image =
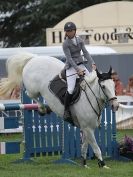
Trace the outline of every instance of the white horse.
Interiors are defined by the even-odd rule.
[[[27,91],[28,96],[33,99],[38,103],[41,109],[43,104],[38,101],[38,96],[41,95],[49,106],[51,110],[61,117],[63,117],[64,107],[61,103],[58,98],[53,95],[50,91],[48,87],[49,83],[56,75],[60,73],[64,66],[63,62],[53,57],[45,56],[39,56],[28,53],[20,53],[11,57],[7,61],[6,65],[8,74],[8,78],[1,81],[0,86],[0,96],[4,94],[11,93],[14,88],[22,83],[23,83]],[[86,161],[86,156],[87,152],[88,144],[90,144],[95,154],[98,159],[98,163],[100,167],[104,167],[107,168],[101,154],[101,151],[97,143],[94,135],[94,131],[96,127],[98,127],[99,123],[98,118],[100,115],[105,102],[107,98],[115,111],[118,107],[118,103],[115,95],[114,84],[111,78],[111,70],[107,73],[100,74],[98,71],[98,78],[95,71],[91,72],[89,77],[85,76],[81,84],[84,90],[81,92],[80,99],[74,104],[70,108],[72,113],[72,117],[77,119],[84,136],[83,137],[83,142],[81,150],[82,160],[83,165],[87,168]],[[75,122],[76,126],[77,124],[76,120]]]

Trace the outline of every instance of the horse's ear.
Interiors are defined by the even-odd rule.
[[[108,73],[110,76],[112,73],[112,69],[111,65]]]
[[[100,78],[101,76],[101,75],[96,67],[96,69],[97,77]]]

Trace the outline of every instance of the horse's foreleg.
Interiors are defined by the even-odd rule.
[[[108,168],[110,168],[106,166],[104,161],[103,160],[102,156],[101,151],[97,143],[94,135],[94,131],[92,130],[88,130],[88,137],[89,143],[91,146],[94,152],[94,153],[98,160],[98,163],[99,167]]]
[[[97,143],[95,139],[95,136],[92,135],[94,134],[90,131],[83,131],[82,143],[81,152],[81,157],[82,157],[81,161],[81,165],[85,167],[89,167],[87,165],[87,156],[88,144],[90,144],[93,150],[95,155],[98,159],[98,163],[99,167],[101,167],[105,166],[105,164],[102,158],[101,152],[99,146],[98,147]]]
[[[82,148],[83,152],[82,151],[83,155],[86,155],[84,154],[86,150],[86,154],[87,154],[87,149],[86,148],[88,148],[87,144],[88,142],[91,146],[94,152],[94,153],[98,160],[98,163],[99,167],[109,168],[105,165],[105,161],[104,163],[102,156],[101,151],[97,143],[94,135],[94,131],[89,129],[86,130],[88,131],[84,131],[85,137],[84,138],[86,139],[82,139],[86,142],[83,142],[83,150]],[[86,158],[85,159],[87,158],[85,156],[82,156]],[[84,148],[84,146],[85,147],[85,151]]]
[[[86,132],[84,131],[82,135],[84,136],[82,136],[82,140],[81,153],[81,165],[85,167],[87,167],[87,159],[86,161],[87,155],[88,145],[88,141]]]
[[[42,102],[35,98],[32,99],[38,104],[38,112],[40,116],[44,116],[46,114],[50,114],[52,112],[48,105],[43,104]]]
[[[35,101],[38,105],[38,112],[40,116],[44,116],[45,114],[49,114],[51,111],[49,107],[50,106],[48,106],[41,102],[38,98],[39,95],[34,93],[34,95],[32,92],[32,94],[26,91],[27,95],[32,99],[34,100],[32,101]]]

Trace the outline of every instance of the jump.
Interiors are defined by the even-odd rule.
[[[38,101],[38,97],[41,95],[45,100],[51,110],[61,117],[63,117],[64,113],[64,106],[58,98],[50,91],[49,86],[50,82],[52,81],[54,77],[58,75],[64,67],[64,63],[56,58],[47,56],[38,56],[31,53],[23,52],[10,57],[6,64],[7,71],[8,77],[0,81],[0,96],[6,95],[11,93],[13,89],[17,86],[21,86],[24,84],[27,93],[29,97],[37,102],[41,112],[45,112],[45,107]],[[86,159],[88,144],[90,144],[94,152],[96,157],[97,157],[99,166],[104,168],[108,168],[105,163],[102,157],[101,151],[97,143],[95,138],[94,133],[95,128],[99,126],[101,112],[103,108],[106,101],[109,101],[110,105],[111,105],[113,110],[116,111],[119,105],[118,104],[117,99],[115,95],[114,83],[111,77],[111,69],[106,73],[99,73],[98,70],[91,73],[89,77],[86,75],[81,82],[81,92],[79,98],[75,103],[70,106],[71,114],[73,118],[75,125],[80,127],[83,133],[83,142],[81,150],[82,162],[83,167],[87,167]]]

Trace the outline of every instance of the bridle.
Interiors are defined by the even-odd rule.
[[[99,102],[97,97],[92,89],[88,83],[85,79],[84,76],[82,79],[84,80],[88,88],[90,89],[96,100],[98,107],[99,111],[98,109],[98,112],[92,104],[91,100],[90,100],[88,95],[87,94],[86,89],[84,89],[81,87],[85,94],[87,99],[91,106],[96,115],[97,115],[98,119],[99,120],[101,113],[101,112],[107,103],[108,102],[112,101],[118,98],[116,97],[115,97],[108,99],[108,97],[103,88],[101,84],[101,81],[104,81],[99,79],[98,81],[99,87],[99,89],[100,87],[102,91],[106,98],[104,101],[103,106],[101,106]],[[99,91],[100,93],[100,88]]]
[[[101,82],[104,81],[99,79],[98,82],[101,89],[103,93],[107,99],[105,100],[107,100],[106,103],[114,100],[117,100],[117,97],[113,97],[109,99],[102,86],[101,87]]]

